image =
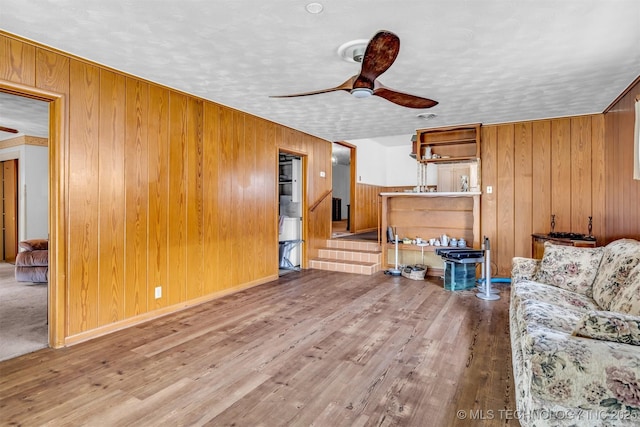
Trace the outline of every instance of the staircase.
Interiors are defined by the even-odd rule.
[[[360,241],[340,239],[331,239],[326,241],[326,247],[320,248],[318,257],[310,260],[310,268],[316,269],[360,274],[367,275],[371,275],[381,270],[381,251],[380,246],[375,242]]]

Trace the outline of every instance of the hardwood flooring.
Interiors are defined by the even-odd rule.
[[[345,219],[346,220],[332,221],[332,231],[335,232],[346,232],[347,230],[347,220]]]
[[[380,274],[365,276],[315,270],[288,273],[277,281],[228,296],[94,340],[59,350],[47,349],[0,363],[0,420],[3,425],[171,426],[176,425],[242,426],[398,426],[519,425],[509,414],[515,409],[508,329],[508,288],[500,285],[502,299],[493,303],[476,298],[473,291],[450,292],[443,290],[441,281],[417,281]]]

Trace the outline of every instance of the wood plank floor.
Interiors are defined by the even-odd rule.
[[[379,274],[367,276],[312,270],[287,274],[275,281],[78,345],[58,350],[47,349],[0,363],[0,422],[4,425],[172,426],[177,425],[244,426],[406,426],[519,425],[509,412],[515,410],[508,330],[508,288],[500,285],[502,300],[489,302],[476,298],[473,291],[445,292],[440,281],[416,281]]]

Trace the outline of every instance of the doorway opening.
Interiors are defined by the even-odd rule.
[[[350,144],[343,142],[333,142],[332,148],[332,237],[339,237],[351,235],[356,232],[356,197],[355,193],[356,157],[356,147]]]
[[[278,168],[279,222],[279,275],[285,274],[286,272],[300,270],[303,257],[303,219],[302,215],[304,203],[303,157],[297,155],[280,151],[279,156]]]
[[[0,109],[5,112],[0,120],[0,156],[2,184],[2,227],[0,275],[0,339],[3,343],[0,353],[0,361],[15,357],[50,346],[49,324],[49,287],[47,281],[49,225],[49,126],[50,122],[49,101],[0,91]]]

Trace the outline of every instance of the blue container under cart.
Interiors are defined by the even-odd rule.
[[[476,275],[476,263],[459,263],[452,261],[445,261],[444,284],[445,291],[446,290],[454,291],[471,289],[475,287]]]
[[[475,288],[476,282],[476,264],[484,262],[484,254],[482,250],[464,249],[452,249],[445,248],[436,250],[436,254],[442,257],[445,261],[444,282],[444,288],[451,291],[464,290]]]

